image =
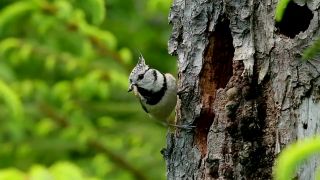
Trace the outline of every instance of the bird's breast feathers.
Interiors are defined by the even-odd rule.
[[[157,103],[152,105],[147,103],[146,99],[141,96],[139,93],[141,100],[142,98],[141,103],[145,111],[147,112],[155,118],[162,120],[166,120],[166,118],[170,115],[172,111],[175,107],[177,99],[177,92],[176,81],[174,77],[170,74],[166,73],[168,74],[165,74],[167,88],[163,95]]]

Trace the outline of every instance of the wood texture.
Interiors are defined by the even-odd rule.
[[[307,6],[313,15],[307,29],[291,38],[285,35],[286,30],[275,27],[274,16],[276,1],[233,0],[174,0],[171,9],[169,20],[173,28],[169,43],[169,53],[177,56],[179,69],[178,92],[178,102],[176,110],[177,123],[181,125],[196,125],[194,130],[178,130],[174,133],[169,132],[167,138],[167,148],[162,151],[167,163],[167,179],[271,179],[272,167],[275,157],[285,145],[297,139],[319,133],[320,115],[320,59],[304,63],[300,60],[302,51],[320,34],[319,25],[319,1],[308,2]],[[301,167],[297,175],[298,179],[312,179],[319,159],[314,158]]]

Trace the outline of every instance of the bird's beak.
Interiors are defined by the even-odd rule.
[[[134,84],[130,84],[128,90],[128,92],[131,92],[133,89]]]

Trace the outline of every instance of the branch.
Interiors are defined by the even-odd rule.
[[[109,157],[110,160],[120,167],[127,170],[132,173],[136,180],[147,180],[148,178],[139,170],[134,167],[121,156],[115,153],[97,140],[98,139],[91,139],[86,142],[87,146],[91,147],[97,151],[102,153]],[[68,122],[67,118],[60,115],[56,112],[55,111],[53,107],[46,103],[40,103],[39,108],[42,113],[47,116],[51,118],[57,124],[62,127],[69,127],[70,125]]]

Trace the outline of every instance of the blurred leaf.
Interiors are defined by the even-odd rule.
[[[300,164],[305,160],[315,153],[320,153],[320,137],[313,137],[297,141],[297,142],[290,145],[283,150],[277,160],[275,164],[274,172],[274,176],[275,180],[286,180],[291,179],[294,175],[294,173],[298,166]]]
[[[131,51],[127,48],[123,48],[119,50],[119,53],[121,58],[126,65],[128,65],[132,63],[132,57],[133,59]]]
[[[171,4],[171,0],[148,0],[147,3],[147,10],[149,10],[151,12],[156,13],[160,11],[165,12],[167,12],[168,8]]]
[[[75,165],[68,162],[61,162],[54,164],[51,168],[50,166],[50,171],[53,175],[55,180],[69,180],[73,179],[80,180],[84,179],[83,175],[80,168],[76,166]]]
[[[0,170],[0,179],[3,180],[24,180],[25,178],[25,177],[24,173],[18,170],[13,168],[8,168],[10,169],[6,169]]]
[[[305,60],[312,59],[317,56],[320,52],[320,38],[319,38],[314,42],[313,43],[313,44],[304,51],[302,58]]]
[[[99,127],[106,128],[111,128],[115,126],[115,122],[114,119],[113,119],[110,117],[101,117],[98,119],[98,123]]]
[[[8,6],[0,12],[0,35],[1,33],[1,29],[3,29],[9,21],[10,22],[11,22],[16,20],[24,15],[30,14],[30,12],[37,9],[38,8],[37,4],[32,1],[20,1],[14,3],[9,6]]]
[[[0,79],[2,79],[6,81],[12,81],[16,79],[15,74],[12,70],[7,64],[3,63],[0,62]]]
[[[0,81],[0,93],[2,98],[10,109],[12,113],[12,116],[13,120],[20,122],[23,120],[23,107],[21,102],[19,98],[16,94],[6,83],[1,80]]]
[[[48,118],[45,118],[43,119],[35,125],[37,126],[35,128],[34,126],[35,133],[40,136],[45,136],[49,134],[49,133],[54,131],[56,128],[56,127],[52,120]]]
[[[150,121],[141,108],[136,98],[127,92],[128,76],[137,59],[136,49],[140,49],[147,58],[148,65],[166,72],[174,72],[176,63],[167,53],[167,41],[171,27],[167,23],[167,14],[169,10],[170,0],[128,0],[124,1],[112,0],[100,0],[0,0],[0,120],[0,168],[9,174],[21,175],[23,179],[101,179],[151,179],[155,177],[159,179],[165,179],[165,164],[159,151],[165,145],[165,129]],[[99,145],[91,145],[92,140]]]
[[[287,6],[291,0],[280,0],[277,5],[275,15],[275,19],[278,23],[279,22],[281,21],[287,7]]]
[[[54,180],[54,178],[52,174],[51,174],[49,170],[44,167],[40,165],[34,165],[30,168],[29,172],[30,176],[30,180]]]
[[[112,170],[112,166],[105,156],[102,154],[97,154],[93,159],[94,169],[95,173],[99,175],[101,177],[106,177],[109,172],[110,174]]]
[[[106,10],[105,8],[105,4],[104,0],[81,0],[79,1],[78,2],[78,6],[80,6],[86,13],[89,17],[89,20],[90,18],[92,24],[97,25],[101,24],[103,21],[105,17]]]
[[[21,44],[19,40],[16,38],[8,38],[6,39],[5,39],[1,41],[0,42],[0,51],[1,55],[3,55],[8,51],[14,48],[16,48],[20,47],[20,43]]]
[[[67,1],[62,0],[58,0],[54,2],[55,7],[53,6],[54,9],[57,10],[57,14],[56,14],[59,18],[67,20],[71,17],[74,9],[73,8],[71,3]]]

